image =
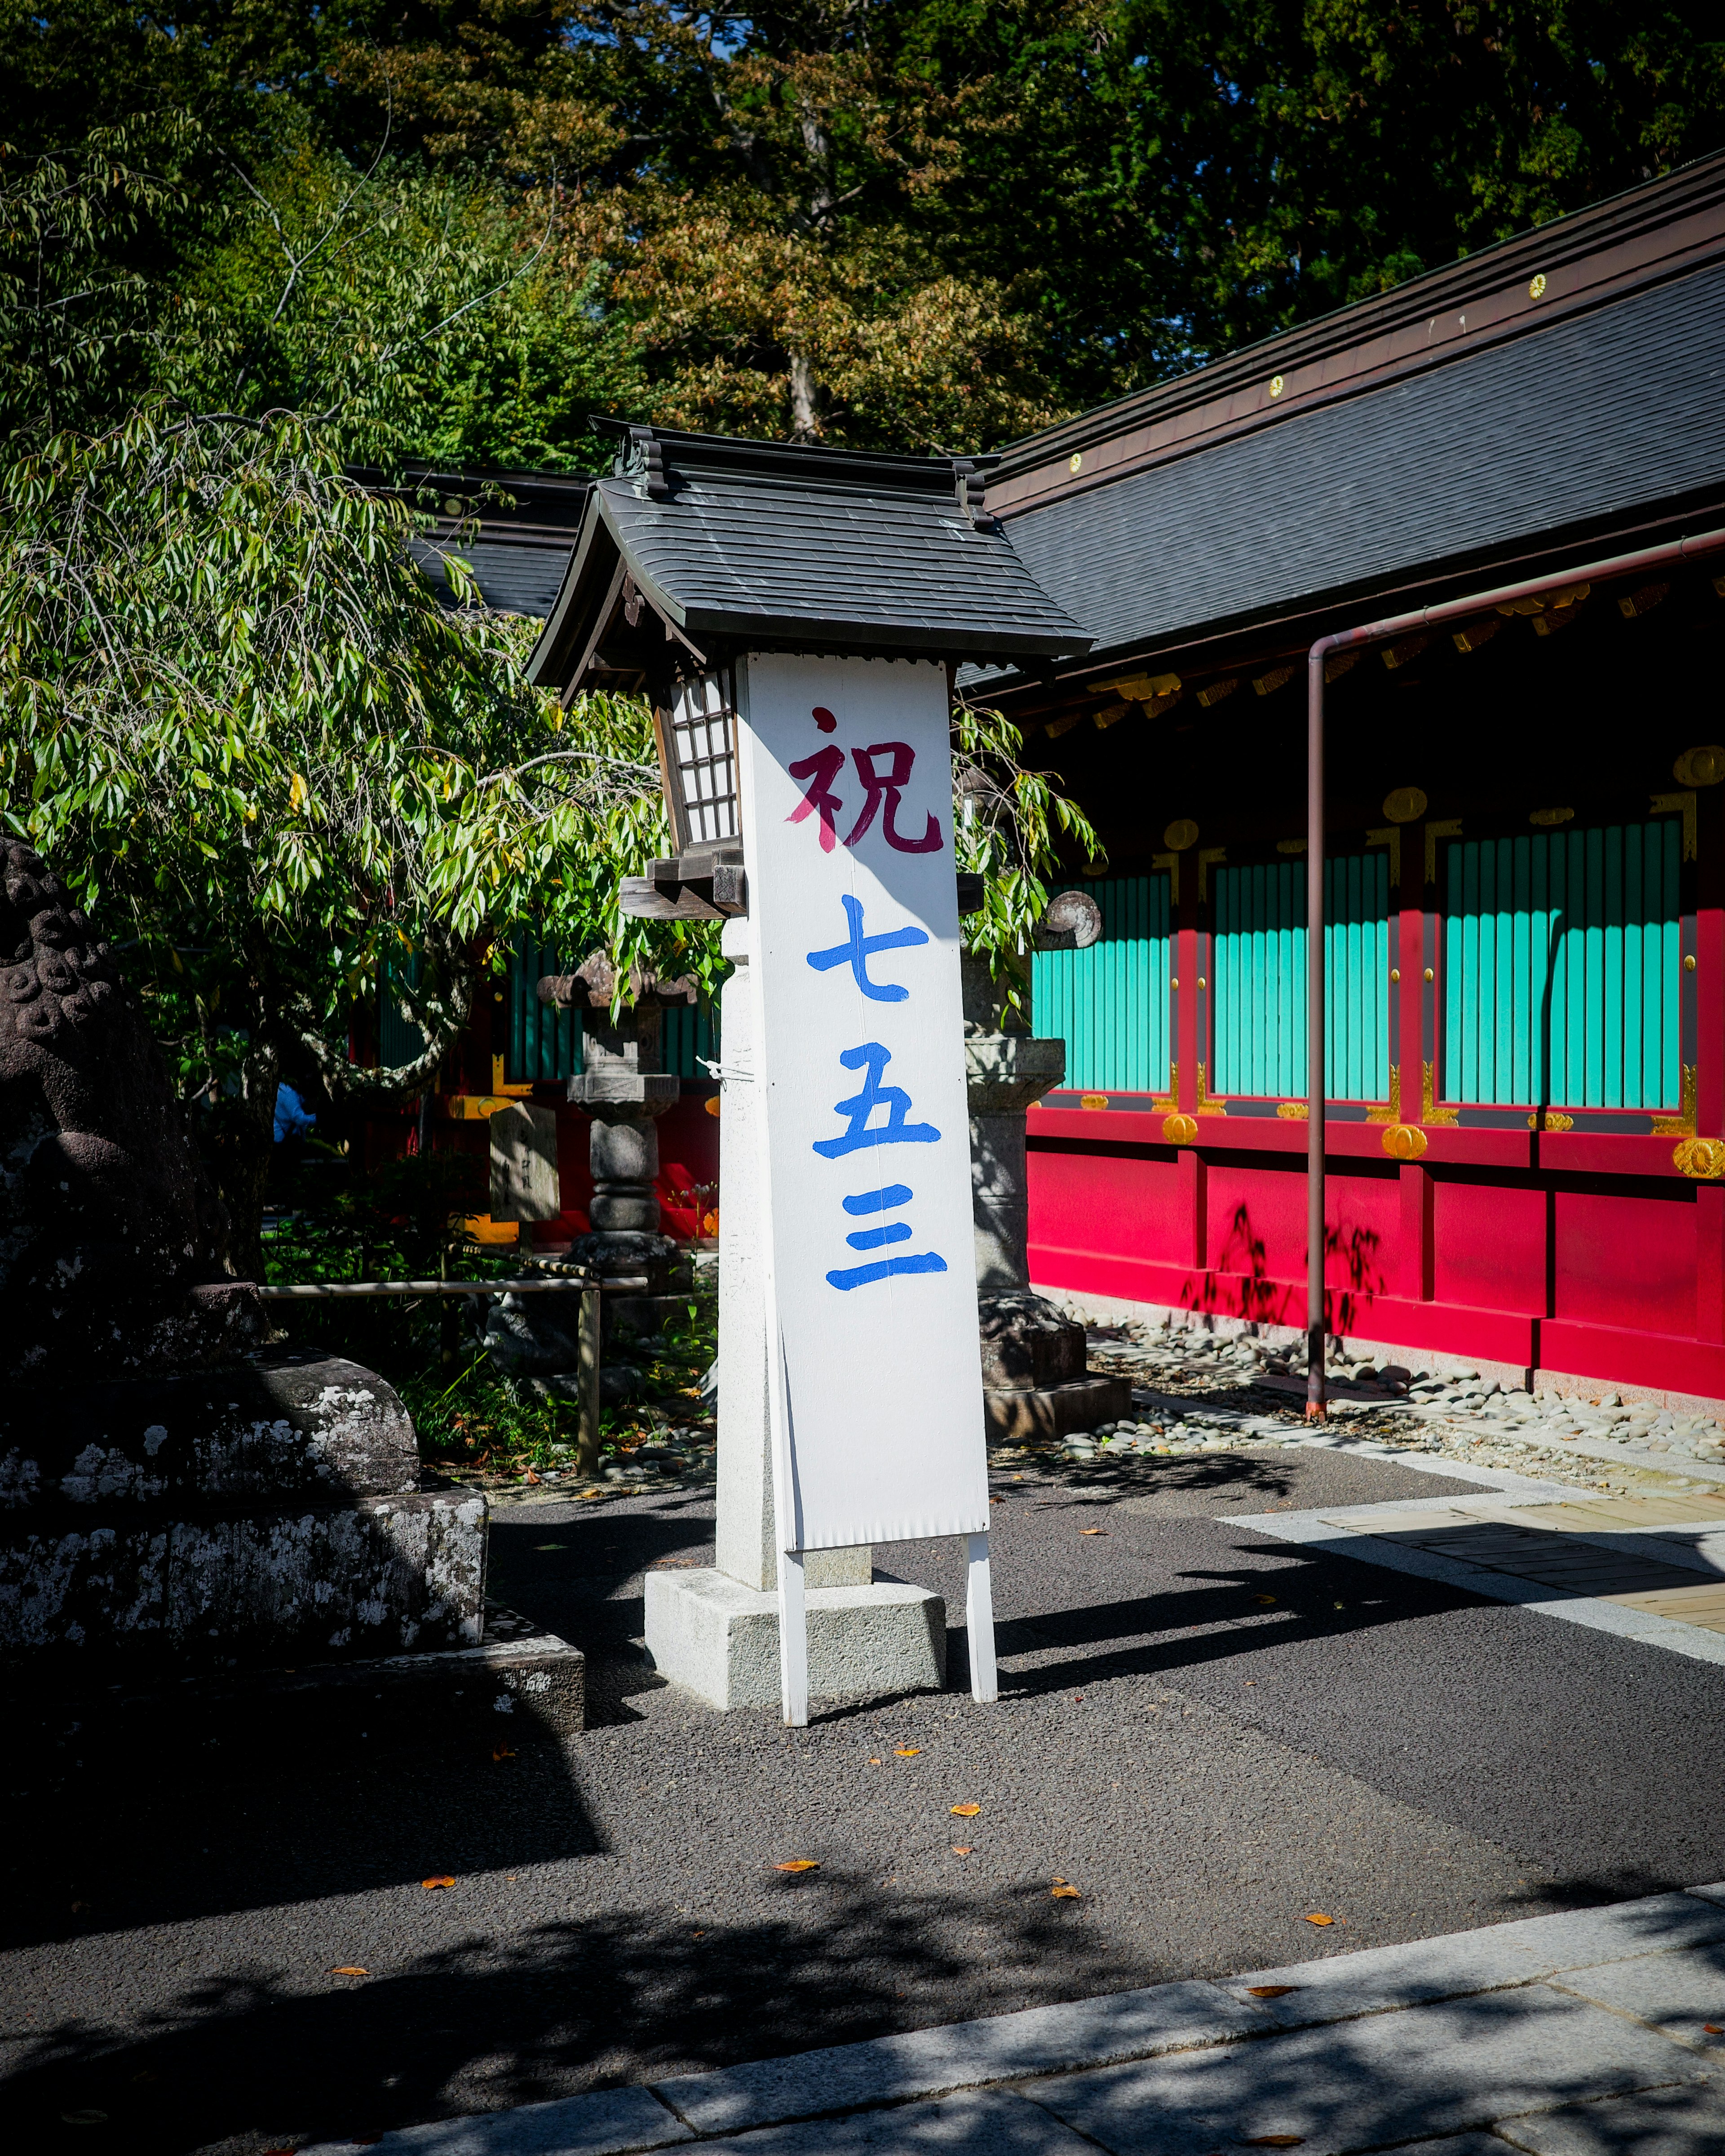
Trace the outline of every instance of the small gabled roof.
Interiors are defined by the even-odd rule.
[[[984,459],[888,456],[675,432],[624,425],[614,475],[593,483],[562,591],[528,666],[531,680],[567,691],[587,681],[647,675],[668,640],[699,660],[745,649],[824,651],[1027,665],[1085,652],[1091,639],[1040,587],[980,500]],[[659,634],[643,629],[643,606],[658,618]]]

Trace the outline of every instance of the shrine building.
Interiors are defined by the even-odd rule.
[[[988,478],[987,504],[1043,588],[1097,640],[1082,660],[968,676],[962,689],[1024,727],[1026,760],[1059,774],[1106,844],[1099,943],[1034,959],[1034,1031],[1067,1041],[1067,1085],[1030,1112],[1031,1267],[1036,1286],[1083,1310],[1305,1324],[1307,652],[1319,637],[1394,616],[1401,633],[1332,652],[1326,662],[1327,1284],[1332,1330],[1371,1351],[1718,1400],[1725,1397],[1725,208],[1720,156],[1057,427],[1009,449]]]
[[[1725,1401],[1725,156],[1717,156],[973,461],[967,497],[1091,643],[1085,657],[968,668],[957,688],[1023,727],[1025,761],[1050,770],[1095,821],[1107,860],[1081,886],[1101,903],[1101,941],[1034,960],[1034,1030],[1066,1041],[1067,1084],[1030,1111],[1030,1269],[1036,1286],[1080,1310],[1300,1328],[1306,1322],[1308,1085],[1305,979],[1309,652],[1320,638],[1396,619],[1397,631],[1334,649],[1324,661],[1327,1317],[1336,1335],[1391,1358]],[[510,1096],[558,1106],[565,1213],[533,1234],[562,1238],[585,1224],[580,1118],[562,1097],[582,1058],[578,1019],[538,1003],[536,981],[564,959],[527,937],[459,1052],[448,1115],[482,1118]],[[438,490],[487,603],[542,618],[569,573],[593,482],[510,474],[501,507],[470,475],[417,475]],[[688,1096],[665,1122],[667,1227],[702,1233],[714,1167],[707,1014],[667,1013],[665,1058]],[[696,455],[700,444],[636,428],[637,454]],[[779,464],[823,454],[733,444]]]

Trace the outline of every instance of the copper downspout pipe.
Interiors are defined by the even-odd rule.
[[[1317,639],[1308,652],[1307,945],[1308,1177],[1307,1309],[1307,1376],[1306,1414],[1309,1419],[1322,1419],[1327,1409],[1325,1371],[1325,1165],[1324,1144],[1326,1008],[1324,875],[1325,665],[1332,652],[1386,639],[1579,583],[1601,581],[1669,566],[1725,548],[1725,529],[1719,529],[1606,558],[1339,631]]]

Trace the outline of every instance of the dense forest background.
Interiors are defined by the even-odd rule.
[[[599,459],[588,410],[836,443],[969,449],[999,443],[1668,170],[1725,141],[1725,38],[1710,7],[1584,0],[820,0],[732,11],[640,0],[6,0],[0,90],[0,397],[13,436],[110,424],[155,398],[246,416],[285,407],[331,429],[345,457],[583,470]]]
[[[445,533],[459,608],[444,606],[415,562],[439,506],[424,486],[382,487],[353,467],[597,468],[590,413],[860,446],[963,451],[993,445],[1666,171],[1725,141],[1725,24],[1699,4],[1569,0],[816,0],[745,12],[620,0],[0,0],[0,824],[46,853],[123,952],[219,1174],[242,1275],[257,1274],[279,1083],[287,1075],[328,1119],[421,1099],[521,927],[567,952],[716,979],[720,954],[705,924],[644,922],[618,911],[619,880],[666,849],[649,714],[637,700],[553,697],[522,680],[527,625],[486,613]],[[996,714],[959,712],[960,865],[986,878],[970,944],[1017,978],[1056,860],[1097,860],[1089,829]],[[360,1052],[388,998],[415,1032],[406,1061],[382,1068]]]

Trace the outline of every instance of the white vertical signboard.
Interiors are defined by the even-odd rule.
[[[973,1689],[995,1696],[987,1568],[988,1492],[975,1284],[946,671],[935,663],[752,654],[738,666],[740,788],[759,1030],[756,1067],[762,1146],[786,1718],[807,1720],[801,1558],[804,1551],[940,1536],[970,1537]]]

